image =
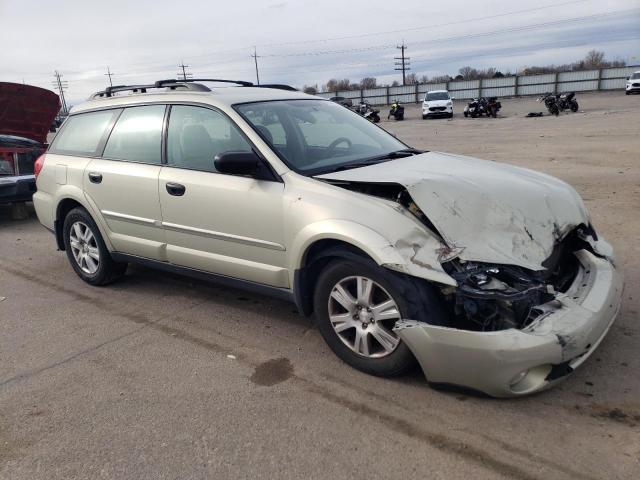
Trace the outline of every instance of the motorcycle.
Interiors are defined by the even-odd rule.
[[[487,116],[491,116],[495,118],[497,118],[497,114],[498,112],[501,108],[501,102],[497,101],[497,97],[488,97],[487,100]]]
[[[537,101],[539,102],[543,102],[547,108],[550,114],[558,116],[560,112],[560,108],[558,102],[558,96],[549,92],[542,95]]]
[[[557,99],[558,106],[560,111],[570,110],[574,113],[578,111],[579,107],[577,100],[575,98],[575,92],[567,92],[567,93],[556,95]]]
[[[356,108],[355,111],[366,119],[372,122],[372,123],[376,123],[380,122],[379,110],[374,110],[371,105],[365,102],[361,102]]]
[[[472,116],[470,117],[475,118],[484,114],[488,115],[488,103],[486,99],[482,97],[478,98],[475,98],[464,107],[463,113],[465,117]]]
[[[392,115],[395,119],[395,120],[399,121],[404,119],[404,108],[397,99],[393,103],[391,103],[390,110],[387,119],[389,119]]]

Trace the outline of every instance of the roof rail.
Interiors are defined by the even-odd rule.
[[[183,88],[187,90],[206,92],[211,91],[211,88],[196,82],[232,83],[244,87],[248,87],[271,88],[292,91],[298,91],[292,86],[281,84],[269,84],[255,85],[251,82],[222,79],[216,79],[198,78],[196,79],[172,79],[158,80],[152,84],[130,85],[119,85],[106,87],[103,91],[99,91],[91,95],[90,99],[110,97],[119,92],[130,91],[134,93],[147,93],[148,89],[170,88],[169,89]]]

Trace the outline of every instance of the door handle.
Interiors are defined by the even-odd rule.
[[[88,174],[89,180],[93,183],[97,184],[101,183],[103,178],[102,175],[102,174],[94,172],[89,172]]]
[[[169,194],[175,196],[181,196],[185,194],[186,188],[184,185],[176,183],[171,182],[167,182],[169,183],[166,183],[166,189]]]

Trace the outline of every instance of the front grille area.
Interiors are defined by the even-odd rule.
[[[433,112],[440,111],[442,111],[446,110],[446,107],[430,107],[429,110]]]

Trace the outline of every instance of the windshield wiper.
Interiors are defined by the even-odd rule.
[[[379,155],[362,159],[354,162],[338,166],[322,173],[327,173],[357,168],[371,165],[389,160],[408,157],[417,154],[424,153],[424,151],[413,148],[408,148],[400,150],[394,151]]]
[[[337,168],[336,171],[370,165],[388,160],[403,158],[418,154],[423,153],[423,151],[417,149],[411,148],[404,149],[390,152],[384,154],[363,159],[355,163],[343,165]]]

